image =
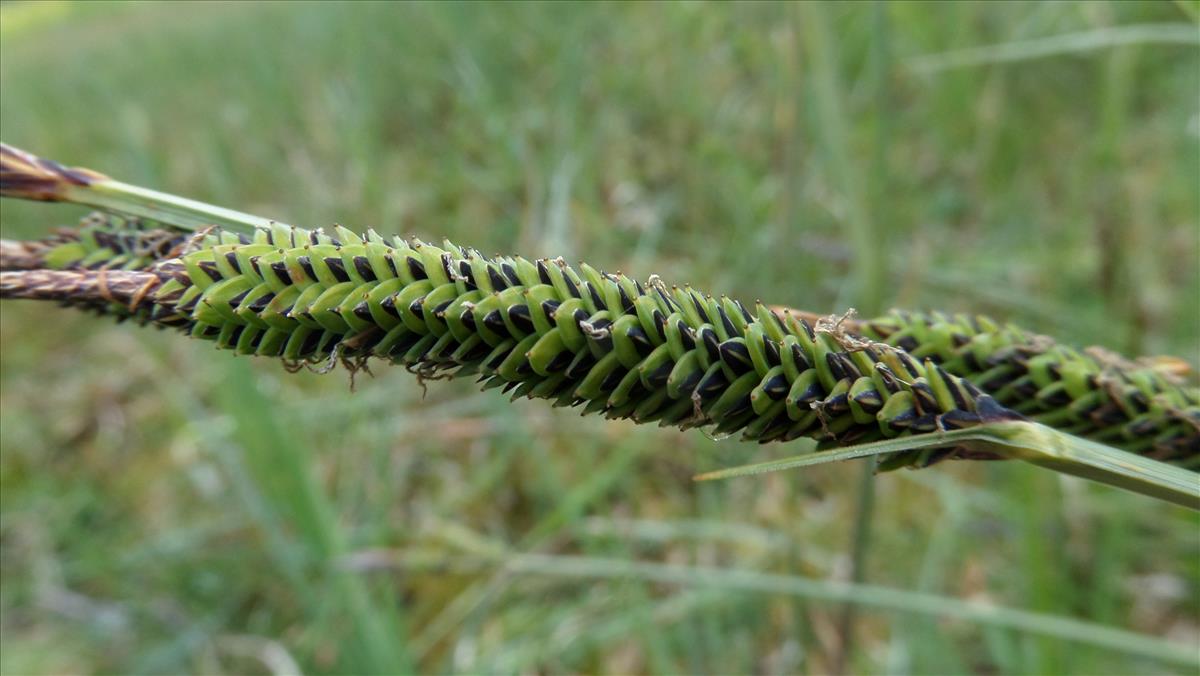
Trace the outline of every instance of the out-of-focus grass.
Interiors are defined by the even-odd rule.
[[[0,136],[7,142],[155,187],[312,226],[331,223],[459,240],[489,250],[582,257],[603,267],[821,311],[863,303],[988,312],[1076,342],[1200,358],[1200,173],[1197,46],[1153,37],[1196,27],[1182,6],[1167,2],[838,6],[819,8],[832,33],[813,45],[806,11],[783,5],[477,5],[7,4],[0,8]],[[275,363],[249,363],[171,335],[6,301],[0,331],[0,671],[91,671],[393,670],[407,663],[426,671],[823,672],[836,652],[840,609],[821,596],[753,593],[730,581],[754,575],[838,581],[848,575],[858,468],[842,466],[708,484],[690,482],[693,472],[795,452],[603,421],[473,391],[467,383],[431,383],[427,397],[409,374],[379,366],[351,392],[343,375],[287,374]],[[1200,646],[1200,520],[1177,508],[1012,463],[951,465],[879,477],[867,583],[1063,616]],[[1119,673],[1184,668],[1138,655],[999,625],[880,611],[868,603],[855,615],[850,671]],[[73,208],[3,202],[3,237],[30,236],[78,215]],[[726,571],[702,585],[679,584],[644,572],[657,564]],[[1056,35],[1151,35],[1079,51]],[[628,561],[618,575],[572,575],[581,561]],[[496,560],[536,561],[537,566],[507,574]]]

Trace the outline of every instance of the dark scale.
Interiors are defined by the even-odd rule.
[[[1148,411],[1151,403],[1149,397],[1141,391],[1134,389],[1125,400],[1134,408],[1137,413],[1144,413]],[[1095,387],[1094,382],[1091,386]]]
[[[885,420],[885,424],[894,431],[902,431],[910,427],[914,421],[919,417],[917,410],[909,408]]]
[[[655,346],[649,339],[642,327],[639,325],[635,325],[628,330],[626,334],[628,338],[632,341],[636,349],[643,358],[649,355],[654,350]]]
[[[773,418],[771,422],[763,429],[759,443],[767,443],[778,439],[785,433],[790,425],[791,421],[786,412],[781,412]]]
[[[487,363],[486,367],[493,370],[498,369],[511,352],[511,349],[502,352],[494,357],[491,362]]]
[[[201,261],[198,265],[200,269],[204,272],[214,281],[221,281],[223,278],[215,263],[211,261]]]
[[[455,301],[452,299],[444,302],[436,307],[432,311],[434,317],[440,318],[444,318],[445,310]]]
[[[702,406],[706,405],[716,399],[729,383],[721,369],[715,369],[701,380],[695,388],[694,395],[698,397]]]
[[[377,276],[367,257],[363,256],[353,256],[353,263],[356,271],[361,278],[368,282],[377,281]]]
[[[424,308],[423,310],[424,296],[411,302],[408,310],[419,319],[424,320]]]
[[[930,386],[925,382],[914,382],[910,386],[912,392],[918,408],[922,412],[934,411],[938,409],[937,401]]]
[[[848,379],[852,381],[861,375],[851,360],[845,353],[837,352],[831,352],[826,355],[827,364],[835,378],[839,380]]]
[[[1026,379],[1015,381],[1014,389],[1019,398],[1026,399],[1031,399],[1035,398],[1038,391],[1038,386],[1030,380]]]
[[[652,314],[653,320],[653,325],[659,339],[660,344],[661,343],[666,341],[665,327],[666,325],[666,318],[661,311],[655,309]]]
[[[740,375],[747,373],[754,370],[753,364],[747,347],[743,342],[736,340],[728,340],[719,344],[718,349],[721,360],[734,371],[735,374]]]
[[[481,341],[478,342],[463,355],[464,360],[472,362],[483,358],[490,352],[492,347]]]
[[[553,319],[556,311],[561,304],[559,301],[553,300],[546,300],[541,303],[542,312],[549,318]]]
[[[261,348],[262,341],[267,332],[266,330],[259,330],[253,334],[249,342],[248,346],[253,352],[257,354]],[[260,355],[263,356],[277,356],[275,355]]]
[[[571,362],[574,356],[569,350],[563,350],[556,355],[546,366],[547,372],[556,373],[566,368]]]
[[[249,293],[249,289],[236,295],[229,300],[228,303],[231,308],[236,310]]]
[[[358,346],[354,351],[355,354],[371,355],[376,345],[384,338],[385,334],[380,331],[368,331],[367,335],[357,338]]]
[[[324,332],[318,331],[312,331],[306,336],[300,349],[300,356],[302,357],[310,355],[316,350],[320,343]]]
[[[440,261],[447,278],[452,281],[458,276],[454,270],[453,261],[451,255],[448,253],[443,253],[440,257]]]
[[[800,317],[798,323],[801,328],[805,333],[810,340],[815,340],[815,334],[810,324],[804,319]]]
[[[543,284],[552,285],[553,282],[550,276],[544,259],[538,259],[535,263],[539,279]]]
[[[406,263],[411,274],[415,280],[420,280],[427,279],[427,275],[423,263],[414,256],[406,256]]]
[[[608,309],[597,290],[596,290],[592,284],[585,283],[591,298],[598,311],[600,311]]]
[[[470,263],[466,260],[461,260],[458,264],[460,275],[464,280],[468,290],[473,290],[477,288],[472,269]]]
[[[482,319],[483,325],[490,330],[500,335],[505,336],[509,336],[509,331],[507,326],[503,320],[500,310],[493,310],[485,315]]]
[[[1072,399],[1064,388],[1059,387],[1048,390],[1048,392],[1040,391],[1036,399],[1040,405],[1047,408],[1054,407],[1061,407],[1071,403]]]
[[[809,361],[803,351],[798,344],[793,343],[790,347],[790,351],[797,369],[802,372],[810,369],[814,366]]]
[[[592,322],[592,332],[590,333],[585,332],[589,339],[599,346],[606,352],[612,350],[613,344],[611,334],[605,330],[611,326],[612,322],[607,319],[599,319]],[[593,336],[592,333],[603,332],[601,336]]]
[[[346,282],[351,281],[349,276],[345,269],[344,262],[340,257],[325,257],[324,262],[338,282]]]
[[[625,368],[615,368],[609,373],[601,383],[599,389],[603,392],[609,392],[615,389],[628,372]]]
[[[461,346],[456,342],[450,339],[439,354],[434,356],[438,359],[448,361],[453,361],[452,357],[453,357],[454,352]]]
[[[471,309],[466,309],[460,314],[459,321],[472,333],[476,332],[476,324],[474,314]]]
[[[669,376],[675,365],[672,361],[666,361],[653,371],[646,375],[646,379],[650,386],[656,389],[662,388],[666,386]],[[698,369],[695,373],[699,374]]]
[[[572,317],[577,326],[578,325],[585,321],[587,321],[588,317],[587,313],[581,309],[576,309],[573,314]]]
[[[387,295],[380,303],[381,308],[390,315],[398,319],[400,318],[399,313],[395,306],[396,295]]]
[[[695,331],[681,320],[677,320],[679,327],[679,333],[681,342],[685,349],[689,351],[695,348],[696,342]]]
[[[293,282],[289,274],[285,263],[281,261],[277,261],[270,264],[272,270],[280,281],[288,285],[292,284]]]
[[[887,391],[892,394],[902,391],[903,385],[894,373],[886,366],[881,364],[877,364],[876,369],[880,376]]]
[[[317,277],[313,267],[309,256],[305,255],[297,257],[297,262],[303,270],[308,279],[312,281],[317,281]]]
[[[239,339],[247,327],[244,325],[237,325],[231,332],[226,345],[231,348],[236,347]]]
[[[727,336],[732,337],[738,335],[739,333],[723,308],[718,305],[717,311]]]
[[[771,323],[782,333],[787,333],[787,330],[777,312],[771,311],[767,313],[770,318]]]
[[[763,390],[766,395],[773,400],[777,401],[782,399],[786,396],[790,389],[790,384],[785,375],[781,373],[777,373],[766,381],[763,385]]]
[[[353,309],[353,314],[360,319],[367,322],[373,322],[373,318],[370,310],[370,306],[368,302],[364,300],[356,305]]]
[[[513,324],[519,329],[527,333],[533,333],[537,330],[532,320],[529,307],[524,304],[514,304],[508,308],[508,315]]]
[[[752,405],[751,397],[747,394],[740,398],[724,415],[725,419],[731,419],[741,415],[747,412],[751,409]]]
[[[388,267],[393,278],[399,277],[398,269],[397,269],[393,255],[390,253],[385,254],[384,259]]]
[[[622,307],[622,312],[626,314],[631,314],[635,312],[633,301],[630,299],[623,286],[618,284],[617,286]]]
[[[694,306],[702,321],[704,323],[712,324],[712,321],[705,309],[698,296],[689,293],[693,301]]]
[[[697,386],[703,376],[703,372],[698,369],[689,373],[689,374],[680,384],[680,390],[684,392],[692,392]]]
[[[906,352],[892,352],[902,364],[911,377],[920,377],[922,373],[920,366],[914,358]]]
[[[847,393],[843,393],[828,397],[817,404],[818,408],[827,414],[838,415],[849,412],[849,399]]]
[[[781,365],[779,347],[778,343],[768,338],[763,337],[763,347],[765,358],[770,366],[777,366]]]
[[[401,336],[401,338],[394,343],[386,355],[382,355],[390,358],[397,359],[402,356],[416,344],[424,336],[414,332],[407,332]]]
[[[510,281],[513,286],[521,286],[522,283],[515,269],[511,264],[505,262],[501,264],[501,268],[506,278]]]
[[[509,287],[507,282],[493,264],[489,264],[487,268],[489,280],[492,286],[494,291],[501,291]]]
[[[239,259],[235,252],[231,251],[225,254],[225,258],[229,265],[234,269],[237,274],[242,274]]]
[[[572,363],[568,365],[565,375],[573,381],[582,380],[598,361],[587,351],[583,351],[573,358]]]
[[[872,389],[861,392],[854,397],[854,401],[867,412],[872,414],[878,412],[882,407],[884,402],[879,393]]]
[[[719,346],[720,341],[714,330],[708,326],[704,326],[699,329],[699,336],[705,347],[711,360],[715,361],[721,358]]]
[[[581,298],[580,291],[569,274],[564,271],[563,276],[564,284],[566,285],[568,292],[572,297]]]

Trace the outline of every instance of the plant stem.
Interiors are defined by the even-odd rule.
[[[34,200],[74,203],[150,220],[179,229],[193,231],[216,225],[237,232],[249,234],[256,228],[274,224],[269,219],[114,180],[103,174],[86,168],[68,167],[6,144],[0,144],[0,196]]]

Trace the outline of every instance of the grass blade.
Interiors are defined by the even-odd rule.
[[[623,559],[563,555],[515,554],[492,559],[485,556],[446,556],[439,553],[420,552],[416,553],[399,552],[388,564],[414,573],[425,567],[442,574],[447,571],[470,572],[498,569],[509,575],[539,576],[599,580],[630,580],[793,596],[834,603],[843,602],[906,614],[928,615],[971,622],[990,627],[1001,627],[1109,649],[1194,669],[1200,666],[1200,658],[1191,647],[1112,627],[1063,616],[966,601],[925,593],[872,585],[823,580],[737,569],[669,564]]]
[[[887,455],[912,450],[960,446],[997,453],[1007,458],[1024,460],[1040,466],[1170,502],[1200,511],[1200,477],[1196,473],[1061,432],[1037,423],[1019,422],[998,422],[931,435],[903,437],[708,472],[696,476],[695,480],[708,481],[813,466],[831,462]]]
[[[915,57],[908,60],[908,66],[917,73],[933,73],[950,69],[1023,61],[1127,45],[1151,43],[1195,46],[1200,44],[1200,37],[1195,26],[1182,23],[1158,23],[1118,26],[1088,31],[1062,34],[1043,38],[1003,43]]]

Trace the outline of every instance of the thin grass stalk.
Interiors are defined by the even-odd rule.
[[[736,569],[690,566],[594,557],[533,554],[487,554],[479,551],[468,555],[413,550],[382,559],[374,552],[372,566],[418,572],[422,570],[438,571],[481,572],[498,569],[514,575],[600,580],[641,580],[664,584],[803,597],[817,601],[853,604],[903,614],[927,615],[1010,629],[1108,649],[1190,669],[1200,667],[1200,658],[1190,646],[1072,618],[873,585],[863,585]],[[354,558],[348,558],[344,565],[355,567]]]
[[[0,144],[0,197],[11,197],[41,201],[75,203],[158,222],[169,223],[175,228],[194,231],[217,225],[235,232],[248,233],[259,227],[270,226],[274,221],[249,214],[121,182],[93,170],[66,166],[5,144]]]

